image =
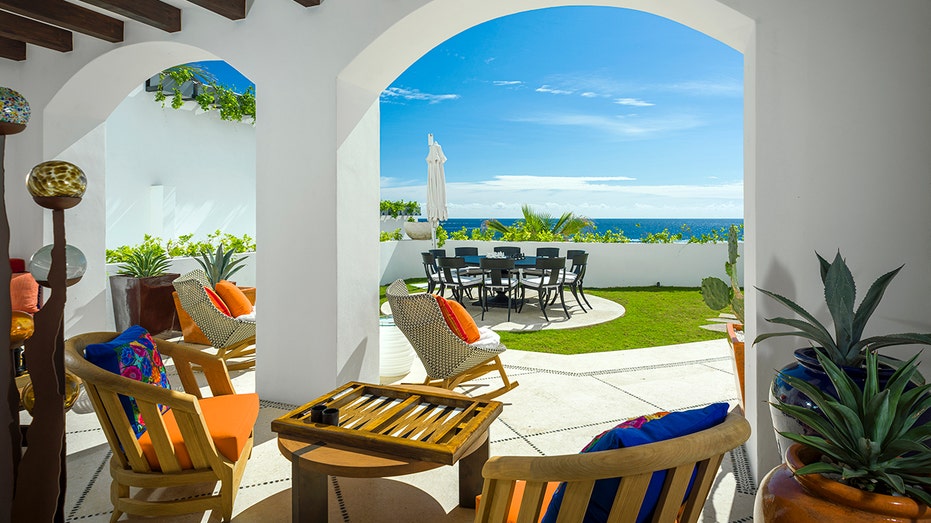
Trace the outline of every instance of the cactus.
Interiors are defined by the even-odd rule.
[[[725,271],[730,279],[730,285],[719,278],[713,277],[703,278],[701,286],[701,292],[704,302],[713,310],[718,311],[730,305],[734,314],[740,323],[744,323],[744,311],[743,294],[738,284],[737,269],[739,227],[733,224],[728,231],[728,260],[725,264]]]

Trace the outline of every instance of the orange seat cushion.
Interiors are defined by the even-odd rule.
[[[214,290],[207,286],[203,286],[204,290],[208,296],[214,307],[222,313],[227,316],[231,316],[229,309],[223,301]]]
[[[252,432],[259,412],[259,397],[254,393],[224,395],[201,399],[199,402],[207,428],[219,453],[232,461],[237,461]],[[163,417],[169,437],[174,446],[179,464],[183,469],[192,469],[193,465],[174,416],[170,409]],[[139,443],[150,466],[155,470],[161,470],[149,433],[145,432],[140,436]]]
[[[226,280],[220,280],[215,287],[216,292],[228,308],[231,316],[236,317],[252,313],[253,311],[253,304],[242,290],[232,283]]]
[[[468,313],[462,305],[455,301],[451,300],[447,300],[441,296],[433,295],[437,302],[447,324],[452,332],[458,337],[467,343],[473,343],[478,340],[481,336],[473,318]]]
[[[12,310],[16,310],[30,313],[34,313],[38,312],[39,285],[32,275],[27,272],[13,274],[10,281],[10,295]]]
[[[506,519],[506,523],[516,523],[520,509],[521,501],[525,488],[526,482],[521,480],[517,480],[513,490]],[[542,504],[541,512],[538,521],[542,521],[543,517],[552,497],[560,482],[549,482],[546,487]],[[476,495],[476,511],[478,511],[481,499],[481,495]]]
[[[188,343],[207,345],[212,345],[205,335],[182,306],[180,300],[176,291],[172,291],[172,295],[183,336],[183,340]]]

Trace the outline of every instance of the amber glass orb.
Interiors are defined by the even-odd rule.
[[[36,281],[42,285],[48,287],[48,277],[51,266],[53,245],[49,244],[41,248],[34,253],[30,259],[28,265],[28,270]],[[66,281],[66,285],[70,286],[79,281],[85,273],[87,268],[87,263],[86,258],[82,251],[74,246],[66,244],[65,249],[66,267],[65,265]]]
[[[63,209],[72,207],[78,203],[86,190],[87,180],[83,171],[75,165],[68,162],[55,160],[41,163],[35,166],[30,172],[27,178],[27,189],[37,203],[44,207],[54,209]]]
[[[30,117],[31,111],[29,104],[21,94],[12,89],[4,87],[0,87],[0,135],[8,135],[17,133],[25,129]]]
[[[78,398],[80,392],[81,380],[75,375],[68,371],[65,371],[64,408],[66,410],[70,409]],[[35,405],[35,392],[31,381],[22,389],[21,402],[23,407],[31,414]]]
[[[20,311],[12,311],[12,318],[10,332],[10,341],[11,345],[20,343],[31,337],[34,333],[34,323],[32,315],[26,312]]]

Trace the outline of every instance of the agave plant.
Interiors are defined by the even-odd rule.
[[[833,320],[835,332],[833,336],[824,325],[811,314],[790,299],[769,291],[757,289],[774,299],[801,317],[802,319],[780,317],[766,318],[769,322],[792,327],[797,330],[759,334],[753,344],[772,337],[793,336],[810,340],[817,352],[824,354],[835,364],[841,366],[861,366],[865,354],[882,347],[910,344],[931,345],[931,334],[906,333],[882,335],[866,338],[862,337],[866,325],[882,298],[887,287],[903,266],[897,268],[879,277],[870,287],[862,301],[855,311],[856,288],[853,277],[839,251],[832,263],[815,253],[819,260],[826,304]]]
[[[214,254],[211,254],[207,251],[202,252],[199,258],[194,258],[205,271],[212,287],[215,287],[218,282],[222,280],[228,280],[231,276],[242,268],[245,261],[245,257],[233,258],[235,251],[231,250],[225,252],[221,243]]]
[[[772,405],[781,411],[802,421],[819,434],[814,436],[780,431],[784,437],[813,448],[823,455],[822,461],[806,465],[795,472],[800,475],[815,473],[832,474],[844,483],[862,490],[907,496],[931,506],[931,446],[931,422],[920,423],[919,419],[931,406],[931,384],[906,388],[917,372],[917,355],[898,368],[884,385],[879,382],[879,355],[869,350],[865,355],[866,381],[861,389],[849,376],[822,353],[816,354],[838,393],[836,399],[806,381],[785,374],[781,377],[808,396],[819,410],[812,410],[778,401]]]
[[[160,246],[148,244],[144,244],[138,248],[134,249],[126,255],[123,262],[118,268],[118,274],[131,276],[139,278],[156,276],[160,276],[166,273],[169,267],[169,259],[167,254]]]

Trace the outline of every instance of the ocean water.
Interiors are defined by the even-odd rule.
[[[695,219],[680,218],[658,219],[653,218],[631,219],[600,218],[593,219],[595,232],[602,233],[609,231],[621,232],[633,241],[637,241],[648,234],[655,234],[667,230],[672,234],[683,232],[683,240],[687,240],[691,236],[699,236],[703,234],[710,234],[712,230],[717,230],[724,234],[732,224],[743,225],[743,219],[735,218]],[[447,232],[459,231],[463,226],[468,230],[475,228],[481,228],[486,219],[472,218],[453,218],[440,223]],[[499,219],[504,224],[509,226],[520,219]]]

